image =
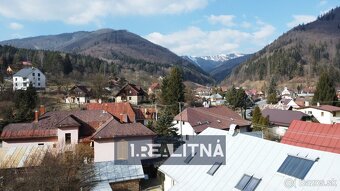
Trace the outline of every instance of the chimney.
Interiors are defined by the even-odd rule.
[[[39,110],[39,112],[40,116],[46,113],[46,109],[45,109],[44,105],[40,105]]]
[[[104,104],[103,111],[103,113],[107,113],[108,107],[108,105],[106,104]]]
[[[121,123],[127,123],[128,121],[128,119],[127,114],[121,114]]]
[[[317,101],[317,106],[320,107],[320,103],[318,102]]]
[[[309,105],[309,101],[305,101],[305,106],[308,107]]]
[[[35,117],[34,122],[38,122],[39,118],[39,111],[37,110],[35,110]]]

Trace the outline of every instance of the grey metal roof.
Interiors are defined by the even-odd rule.
[[[256,191],[277,190],[331,190],[335,191],[340,189],[339,179],[340,165],[340,155],[334,153],[316,150],[284,144],[257,138],[240,133],[235,136],[230,135],[227,131],[212,128],[208,128],[197,136],[212,135],[226,135],[226,164],[220,166],[213,176],[206,173],[212,167],[209,165],[185,165],[184,160],[182,165],[167,165],[171,157],[158,169],[162,172],[173,179],[175,184],[170,190],[172,191],[193,190],[197,191],[218,190],[237,190],[235,187],[244,174],[252,175],[257,178],[262,179],[256,188]],[[329,180],[337,180],[335,184],[323,187],[319,186],[301,186],[300,180],[288,175],[278,172],[278,169],[289,155],[308,159],[316,161],[305,177],[305,180],[319,180],[327,182]],[[194,162],[195,156],[192,160]]]
[[[20,70],[16,73],[15,72],[14,76],[25,77],[26,77],[34,71],[39,71],[40,73],[40,70],[36,68],[32,67],[33,68],[24,68]]]
[[[99,183],[92,189],[95,190],[111,190],[110,185],[108,184],[112,183],[131,180],[144,178],[144,174],[142,166],[140,160],[132,161],[114,160],[116,161],[112,161],[98,162],[94,163],[95,173],[94,181]]]

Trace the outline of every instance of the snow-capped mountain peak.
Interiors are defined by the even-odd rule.
[[[197,60],[200,59],[206,60],[209,61],[221,62],[236,58],[245,55],[243,54],[236,53],[233,53],[229,54],[222,54],[211,56],[185,56],[194,62],[197,63]]]

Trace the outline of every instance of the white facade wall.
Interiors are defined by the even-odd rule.
[[[23,146],[27,146],[31,145],[36,146],[41,144],[46,145],[53,146],[53,144],[56,144],[58,140],[56,139],[58,138],[40,138],[38,139],[34,139],[28,140],[30,139],[22,140],[9,140],[11,141],[4,140],[2,143],[2,147],[12,147]]]
[[[46,78],[44,74],[39,70],[35,68],[32,68],[33,72],[29,74],[29,75],[25,77],[17,76],[14,75],[13,78],[13,90],[26,90],[29,86],[31,82],[34,88],[46,88]]]
[[[99,162],[116,160],[117,159],[115,155],[116,152],[117,154],[117,151],[115,151],[115,144],[119,141],[123,141],[123,140],[128,142],[128,146],[130,144],[142,145],[147,144],[152,144],[153,142],[151,137],[146,137],[144,138],[133,138],[115,139],[111,139],[95,140],[94,143],[94,162]]]
[[[130,103],[135,105],[139,104],[142,100],[142,96],[127,96],[126,101]],[[117,96],[115,102],[119,103],[121,102],[125,102],[125,100],[123,101],[121,97],[122,96]]]
[[[301,109],[298,109],[298,111],[300,111],[304,113],[309,115],[313,115],[320,123],[325,124],[332,124],[337,122],[336,118],[332,118],[335,117],[340,117],[340,112],[336,112],[336,114],[337,115],[333,116],[333,113],[327,111],[321,110],[314,108],[305,108]]]
[[[65,135],[66,133],[70,133],[71,135],[71,144],[78,144],[78,137],[79,139],[78,134],[79,136],[78,131],[78,127],[69,127],[71,128],[66,128],[58,129],[58,143],[61,145],[66,145],[65,139]]]
[[[164,173],[165,178],[163,183],[164,185],[163,184],[164,188],[164,191],[168,191],[175,185],[175,181],[170,177],[165,174]]]
[[[83,104],[87,103],[87,98],[85,97],[66,97],[65,102],[66,103],[72,103],[79,104]]]
[[[177,134],[180,135],[184,136],[187,135],[191,136],[196,135],[197,135],[194,130],[190,124],[190,123],[182,121],[176,121],[176,120],[172,122],[174,125],[173,127],[177,128]]]

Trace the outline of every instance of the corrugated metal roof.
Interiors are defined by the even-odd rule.
[[[325,151],[332,152],[340,154],[340,124],[322,124],[318,123],[306,122],[294,120],[289,127],[282,139],[281,143],[303,147],[308,148]]]
[[[1,169],[14,168],[18,168],[36,166],[40,165],[46,153],[51,149],[47,146],[35,146],[29,145],[31,146],[22,146],[14,147],[0,148],[0,167]]]
[[[95,173],[94,182],[98,182],[98,184],[91,190],[102,191],[107,190],[111,190],[111,188],[109,184],[112,183],[131,180],[144,178],[144,174],[142,165],[141,164],[140,160],[137,160],[132,163],[127,161],[112,161],[100,162],[94,163]]]
[[[340,185],[338,181],[335,185],[322,187],[320,186],[311,186],[299,187],[301,186],[296,178],[277,172],[277,171],[288,155],[298,155],[302,157],[307,156],[311,159],[315,159],[319,156],[319,160],[315,163],[307,174],[304,180],[320,180],[325,182],[334,180],[339,181],[340,163],[340,155],[334,153],[326,152],[279,143],[241,134],[234,136],[229,135],[226,131],[210,128],[208,128],[199,135],[226,135],[226,164],[220,167],[213,176],[206,174],[211,167],[210,165],[183,165],[170,165],[166,165],[171,157],[158,169],[162,172],[174,179],[175,183],[171,190],[173,191],[180,190],[193,190],[197,191],[218,190],[237,190],[235,187],[245,173],[261,179],[255,191],[269,190],[340,190]]]

